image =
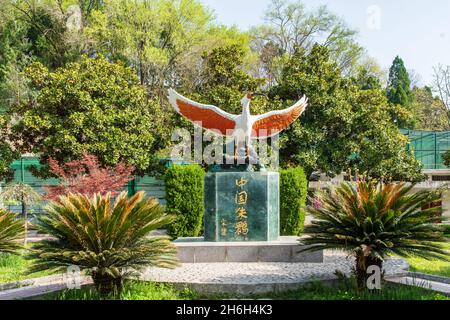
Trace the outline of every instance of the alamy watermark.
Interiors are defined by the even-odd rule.
[[[370,30],[376,31],[381,30],[382,12],[380,6],[376,5],[372,5],[368,7],[366,11],[367,15],[366,24],[367,28]]]
[[[65,272],[64,277],[64,281],[68,289],[80,289],[81,287],[82,280],[81,271],[79,267],[74,265],[72,265],[67,268],[66,274]]]
[[[381,290],[381,279],[382,271],[380,267],[376,265],[372,265],[367,268],[366,273],[371,275],[367,278],[366,285],[369,290]]]
[[[203,131],[200,123],[196,123],[193,136],[189,130],[182,128],[174,130],[171,137],[171,141],[175,143],[171,151],[171,157],[175,159],[181,159],[187,162],[210,165],[257,164],[277,169],[279,165],[279,136],[277,133],[273,134],[263,129],[256,131],[252,129],[251,136],[246,136],[244,130],[227,130],[224,134],[217,130],[209,130]]]

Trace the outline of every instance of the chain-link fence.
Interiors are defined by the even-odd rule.
[[[443,163],[442,155],[447,151],[450,150],[450,132],[435,132],[423,131],[405,130],[401,130],[410,140],[408,147],[414,150],[415,158],[422,162],[424,169],[448,169]]]

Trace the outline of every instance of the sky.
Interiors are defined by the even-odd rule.
[[[344,19],[349,26],[358,31],[357,41],[367,50],[367,54],[376,59],[383,69],[388,69],[397,54],[404,60],[407,69],[412,69],[421,76],[420,85],[431,85],[433,77],[433,67],[439,64],[450,65],[450,0],[302,0],[307,9],[313,9],[325,3],[331,11]],[[247,30],[252,26],[264,23],[264,13],[272,0],[200,0],[214,11],[219,22],[228,25],[236,25],[242,30]]]

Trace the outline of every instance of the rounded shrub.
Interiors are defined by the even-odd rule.
[[[175,165],[167,170],[165,176],[165,181],[167,208],[166,209],[168,213],[176,216],[176,220],[168,228],[168,233],[174,237],[196,237],[200,235],[202,231],[202,227],[204,211],[204,170],[198,165]]]
[[[306,203],[307,193],[307,179],[303,169],[304,168],[298,167],[280,170],[280,233],[287,236],[298,235],[302,233],[303,231],[305,216],[304,208]]]

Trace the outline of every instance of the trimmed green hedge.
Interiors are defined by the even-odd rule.
[[[307,193],[307,179],[303,169],[299,167],[280,170],[280,234],[286,236],[299,235],[303,232],[305,216],[304,207],[306,203]]]
[[[176,216],[177,218],[175,222],[168,226],[168,233],[174,237],[196,237],[200,235],[202,230],[204,210],[204,171],[199,165],[175,165],[167,170],[165,176],[166,199],[167,203],[167,212]]]

